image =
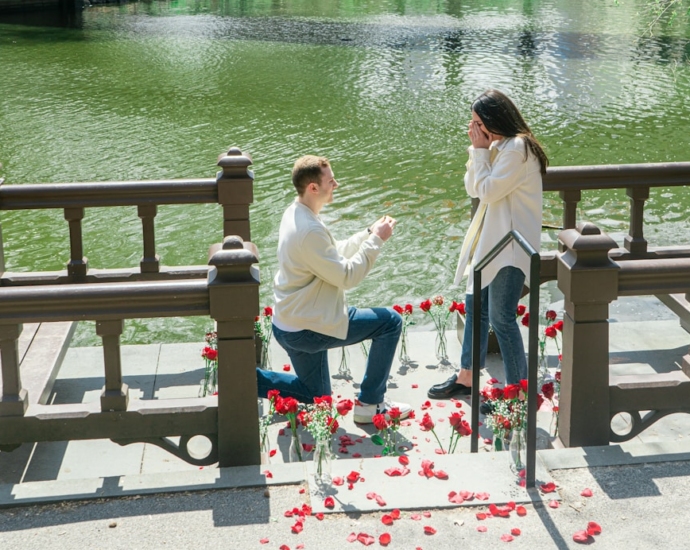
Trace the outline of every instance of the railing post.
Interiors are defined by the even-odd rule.
[[[223,224],[224,237],[232,235],[238,235],[245,241],[249,242],[251,238],[249,214],[249,206],[253,201],[253,172],[247,168],[252,164],[252,159],[247,155],[243,154],[239,148],[233,147],[225,154],[219,156],[217,165],[223,169],[217,173],[218,202],[223,206],[224,226]]]
[[[96,322],[96,334],[102,338],[103,346],[105,373],[105,384],[101,396],[101,411],[126,411],[128,403],[128,385],[123,383],[122,375],[120,345],[120,337],[123,331],[123,319]]]
[[[139,205],[137,208],[138,216],[142,220],[143,240],[143,255],[140,264],[140,269],[142,273],[159,273],[159,257],[155,251],[155,241],[154,220],[157,214],[157,205]]]
[[[259,427],[257,400],[256,358],[254,339],[254,320],[259,310],[259,270],[254,264],[259,263],[250,243],[244,243],[238,235],[224,238],[223,248],[215,253],[208,263],[214,268],[209,271],[208,284],[211,317],[217,322],[218,348],[218,423],[219,467],[260,464]]]
[[[82,278],[85,277],[88,269],[88,262],[87,258],[83,256],[83,246],[81,222],[84,216],[84,208],[80,207],[64,208],[64,215],[69,224],[70,244],[70,260],[67,265],[67,270],[70,277]]]
[[[27,390],[22,388],[19,366],[20,362],[18,350],[18,339],[24,327],[20,324],[13,324],[9,325],[0,325],[0,357],[2,373],[2,394],[0,398],[0,416],[23,416],[28,406],[28,395]]]
[[[563,202],[563,228],[568,229],[575,228],[577,222],[576,218],[577,206],[581,198],[581,190],[559,190],[559,195]],[[559,243],[559,252],[563,252],[560,241]]]
[[[644,222],[644,208],[645,202],[649,197],[649,187],[630,187],[625,189],[627,196],[630,197],[630,224],[629,233],[624,240],[624,246],[632,255],[644,255],[647,251],[647,242],[644,238],[643,234]]]
[[[564,250],[558,257],[558,286],[564,295],[565,310],[563,332],[563,350],[559,412],[559,436],[565,446],[607,445],[609,441],[610,425],[609,398],[609,347],[608,304],[617,298],[619,266],[608,257],[609,250],[617,247],[616,242],[590,223],[580,223],[577,228],[562,231],[559,235],[559,241]]]

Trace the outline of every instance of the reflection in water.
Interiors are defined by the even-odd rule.
[[[470,102],[486,87],[501,88],[515,99],[556,165],[675,161],[688,160],[689,41],[684,28],[671,28],[660,37],[645,36],[645,22],[634,5],[615,6],[594,0],[509,0],[498,3],[478,0],[431,3],[421,0],[387,0],[365,4],[348,0],[232,0],[221,2],[177,0],[91,7],[65,20],[0,22],[0,70],[10,92],[0,97],[0,158],[8,184],[48,181],[88,181],[213,176],[215,157],[232,143],[253,154],[256,182],[251,234],[260,250],[265,282],[274,270],[277,227],[282,211],[294,197],[288,174],[293,160],[305,152],[330,156],[340,183],[335,203],[322,214],[337,236],[345,236],[387,212],[399,219],[398,228],[368,279],[348,296],[352,303],[416,302],[438,292],[459,298],[459,290],[450,288],[456,256],[469,219],[469,201],[462,186]],[[61,269],[67,257],[66,225],[58,211],[30,215],[2,214],[7,266],[12,270]],[[214,206],[160,207],[156,228],[158,251],[167,265],[204,263],[209,244],[220,240],[219,212]],[[140,223],[135,211],[88,211],[84,223],[86,255],[94,268],[137,265],[141,254]],[[689,199],[681,189],[654,192],[646,210],[647,236],[655,246],[690,240]],[[579,216],[599,224],[621,241],[629,203],[624,191],[583,193]],[[128,342],[199,339],[207,327],[204,320],[129,322],[125,335]],[[545,198],[545,223],[560,225],[561,200],[553,195]],[[555,233],[544,232],[544,247],[555,247]],[[262,303],[270,301],[270,285],[261,288]],[[82,333],[80,342],[93,341]]]

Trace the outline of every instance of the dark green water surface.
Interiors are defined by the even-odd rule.
[[[450,285],[462,237],[469,222],[469,201],[462,186],[470,102],[487,87],[497,87],[512,96],[547,149],[553,165],[690,161],[690,41],[685,19],[647,31],[651,17],[642,0],[618,4],[608,0],[478,1],[235,1],[153,2],[86,8],[69,26],[0,22],[0,161],[7,184],[199,177],[214,177],[216,156],[233,144],[252,154],[255,164],[255,202],[251,210],[253,239],[262,253],[262,304],[270,303],[279,218],[294,196],[289,177],[291,165],[303,153],[329,156],[340,184],[335,203],[322,213],[336,236],[345,237],[386,213],[399,219],[398,229],[366,281],[349,295],[350,304],[384,305],[421,300],[439,292],[457,298]],[[2,214],[7,270],[60,270],[68,259],[67,228],[60,211]],[[167,265],[205,263],[208,246],[221,239],[221,218],[218,206],[160,207],[157,222],[158,252]],[[133,209],[88,210],[84,222],[85,250],[92,267],[137,266],[141,255],[140,222]],[[653,246],[690,242],[687,189],[653,190],[646,211],[646,235]],[[126,343],[201,340],[209,319],[128,321]],[[628,201],[622,191],[584,194],[579,216],[600,225],[620,242],[627,229]],[[545,223],[560,224],[561,205],[557,195],[545,197]],[[80,328],[76,344],[96,343],[92,327]],[[543,248],[555,248],[556,232],[543,232]]]

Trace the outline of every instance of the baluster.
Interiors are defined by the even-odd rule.
[[[558,192],[560,197],[563,201],[563,229],[571,229],[576,227],[577,221],[576,216],[578,203],[581,199],[581,190],[562,190]],[[565,251],[559,239],[558,248],[559,252]]]
[[[245,241],[250,241],[251,237],[250,232],[249,206],[253,201],[253,172],[247,168],[252,164],[252,160],[248,155],[244,155],[238,148],[233,147],[225,154],[219,156],[218,165],[223,169],[217,173],[218,202],[223,206],[224,226],[224,236],[238,235]]]
[[[138,216],[142,219],[143,239],[143,256],[140,262],[140,269],[142,273],[158,273],[160,268],[159,257],[155,251],[155,242],[154,221],[157,214],[157,205],[138,205]]]
[[[69,222],[70,244],[70,260],[67,265],[68,276],[81,278],[85,277],[88,269],[88,261],[86,257],[83,257],[83,247],[81,221],[84,216],[84,208],[79,207],[73,208],[64,208],[64,218]]]
[[[23,416],[28,406],[28,395],[27,390],[22,388],[19,366],[18,339],[23,327],[20,323],[10,325],[0,325],[0,357],[2,372],[2,394],[0,398],[0,416]]]
[[[630,209],[630,224],[629,233],[624,240],[624,247],[633,255],[644,255],[647,251],[647,242],[644,238],[643,234],[644,222],[644,210],[645,202],[649,197],[649,187],[628,187],[625,192],[630,199],[631,206]]]
[[[257,393],[256,360],[254,337],[254,318],[259,308],[259,288],[258,271],[254,265],[259,262],[256,255],[246,248],[253,246],[235,235],[224,239],[223,248],[215,252],[208,264],[214,267],[209,271],[208,284],[211,317],[217,321],[218,347],[218,424],[219,466],[223,467],[260,464],[259,429],[256,407]]]
[[[103,346],[105,373],[105,384],[101,397],[101,411],[126,411],[128,403],[128,386],[122,382],[121,356],[120,349],[120,336],[123,331],[123,320],[96,321],[96,334],[102,338]]]

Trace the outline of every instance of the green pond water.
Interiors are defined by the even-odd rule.
[[[222,2],[146,2],[90,7],[71,17],[7,17],[0,22],[0,170],[9,185],[28,183],[214,177],[216,157],[233,144],[253,155],[256,198],[251,210],[253,240],[261,251],[263,305],[271,302],[270,279],[276,268],[275,252],[280,215],[295,196],[288,176],[294,159],[307,153],[329,156],[340,184],[335,203],[322,212],[336,237],[345,237],[386,213],[400,221],[371,275],[348,296],[352,305],[388,305],[421,300],[438,293],[460,297],[450,285],[462,237],[469,223],[469,203],[462,182],[468,140],[466,133],[470,102],[487,87],[497,87],[513,97],[556,165],[690,161],[690,33],[684,16],[648,28],[654,16],[643,0],[616,3],[612,0],[472,1],[233,0]],[[60,211],[1,214],[7,270],[61,270],[68,258],[67,226]],[[221,215],[217,205],[160,207],[156,223],[158,253],[166,265],[205,263],[208,246],[221,239]],[[141,255],[141,227],[135,209],[88,209],[84,224],[85,253],[92,268],[137,266]],[[690,242],[687,189],[654,189],[645,211],[646,235],[652,246]],[[209,319],[129,320],[124,343],[201,341]],[[601,226],[620,242],[627,229],[629,202],[622,191],[584,194],[578,215]],[[562,205],[554,193],[545,199],[544,223],[559,225]],[[91,325],[83,323],[74,342],[78,345],[98,343]],[[555,248],[556,231],[543,232],[543,249]]]

